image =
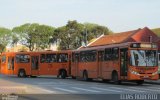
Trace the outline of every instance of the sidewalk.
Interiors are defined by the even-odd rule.
[[[26,87],[22,86],[0,86],[0,94],[25,94],[26,93],[25,89],[26,91]]]

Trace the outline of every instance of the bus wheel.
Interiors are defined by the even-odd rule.
[[[138,86],[139,85],[142,85],[144,82],[144,80],[140,80],[136,82]]]
[[[112,77],[112,81],[116,84],[121,84],[121,81],[118,80],[118,76],[117,72],[113,72]]]
[[[65,70],[61,70],[60,75],[62,79],[65,79],[66,77],[66,71]]]
[[[18,77],[26,77],[26,74],[24,70],[19,70]]]

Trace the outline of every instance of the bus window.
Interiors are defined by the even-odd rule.
[[[88,60],[89,62],[93,62],[96,61],[96,51],[94,49],[93,51],[89,51],[88,54],[89,59]]]
[[[155,50],[131,50],[131,65],[134,66],[156,66],[157,65],[157,61],[156,52]]]
[[[112,50],[110,48],[108,49],[109,48],[105,49],[105,61],[108,61],[112,59]]]
[[[48,63],[57,62],[57,55],[55,54],[46,54],[46,62]]]
[[[104,51],[98,51],[98,55],[99,61],[104,61]]]
[[[78,62],[79,60],[79,53],[76,53],[75,56],[75,62]]]
[[[58,61],[59,62],[67,62],[68,60],[68,54],[66,53],[64,54],[59,54],[57,55]]]
[[[2,63],[5,63],[6,61],[6,56],[2,56]]]
[[[80,52],[80,61],[83,62],[91,62],[96,61],[96,51],[94,50],[90,51],[84,51]]]
[[[29,63],[30,59],[29,55],[22,54],[18,54],[17,56],[16,54],[16,62],[19,63]]]
[[[81,62],[85,62],[86,60],[86,54],[83,50],[81,53],[80,51],[80,60]]]
[[[40,58],[40,62],[43,63],[47,60],[46,59],[45,54],[41,54]]]
[[[113,48],[112,51],[112,58],[113,60],[117,60],[119,56],[118,57],[119,53],[119,49],[117,48]]]

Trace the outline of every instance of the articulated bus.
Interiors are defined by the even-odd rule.
[[[82,78],[85,80],[100,79],[105,81],[109,81],[110,80],[117,84],[118,84],[122,81],[133,81],[137,83],[138,84],[143,84],[143,83],[145,79],[152,80],[157,80],[159,79],[158,70],[157,55],[157,51],[158,49],[156,44],[152,43],[139,43],[129,42],[127,43],[114,44],[108,45],[91,47],[81,48],[83,49],[73,51],[71,57],[72,55],[71,70],[71,76],[74,78]]]
[[[70,75],[70,57],[71,51],[46,51],[44,52],[12,52],[2,53],[1,58],[1,72],[2,74],[13,75],[18,75],[18,77],[34,76],[45,75],[57,75],[57,77],[65,78]]]

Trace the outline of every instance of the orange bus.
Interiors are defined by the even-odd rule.
[[[153,43],[139,43],[130,42],[126,43],[114,44],[108,45],[91,47],[81,48],[83,49],[73,51],[72,54],[71,70],[71,74],[72,78],[82,78],[87,81],[88,80],[97,79],[101,79],[105,81],[111,80],[112,81],[117,84],[121,83],[121,81],[134,81],[138,83],[136,84],[143,84],[144,80],[147,79],[152,80],[156,80],[159,78],[158,74],[157,53],[157,45]]]
[[[65,78],[70,75],[70,57],[71,51],[46,51],[42,52],[12,52],[2,53],[1,58],[2,56],[1,63],[2,61],[1,66],[2,66],[1,69],[2,74],[12,75],[16,75],[19,77],[33,76],[46,75],[57,75],[57,77]]]

